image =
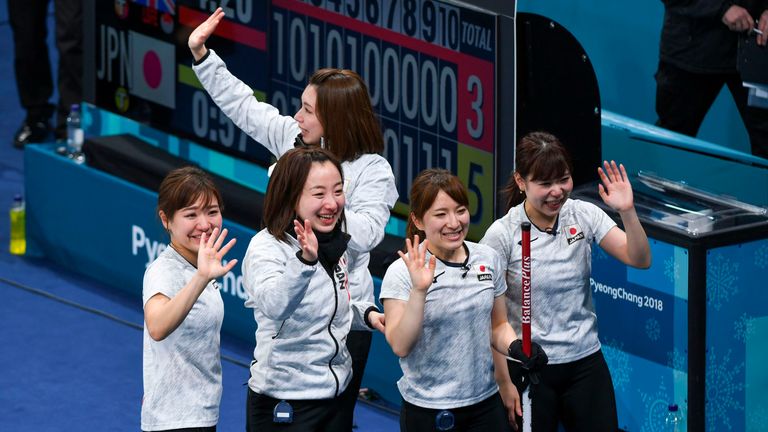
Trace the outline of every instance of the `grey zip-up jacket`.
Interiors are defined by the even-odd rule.
[[[382,241],[391,210],[398,198],[394,176],[387,160],[378,154],[365,154],[354,160],[342,162],[344,178],[346,232],[352,237],[348,245],[350,291],[353,300],[374,303],[373,282],[369,271],[370,251]],[[258,101],[253,95],[253,90],[228,71],[224,62],[214,51],[209,49],[206,57],[193,68],[201,84],[219,107],[235,124],[252,138],[263,145],[278,158],[293,147],[300,130],[296,121],[291,116],[284,116],[272,105]]]
[[[296,254],[300,249],[298,241],[289,235],[287,243],[279,241],[265,229],[256,234],[250,242],[242,265],[243,285],[248,296],[245,305],[254,309],[254,317],[258,325],[256,332],[255,362],[251,367],[249,386],[254,392],[280,399],[327,399],[336,397],[346,388],[351,378],[351,359],[346,346],[346,339],[351,327],[358,329],[369,329],[364,321],[365,310],[373,306],[373,302],[356,302],[350,299],[347,266],[348,262],[347,253],[343,254],[331,277],[319,263],[309,266],[297,258]]]

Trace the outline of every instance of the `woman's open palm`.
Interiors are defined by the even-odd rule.
[[[206,53],[205,43],[215,30],[218,25],[225,15],[222,8],[220,7],[202,23],[195,28],[188,38],[188,45],[196,61],[201,59]]]
[[[429,240],[425,240],[419,247],[419,236],[415,235],[413,241],[406,239],[406,254],[399,250],[398,253],[405,263],[410,275],[414,289],[419,290],[426,291],[433,281],[436,265],[436,259],[433,255],[429,259],[428,266],[425,266],[427,249],[429,244]]]

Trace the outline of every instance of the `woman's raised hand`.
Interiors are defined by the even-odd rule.
[[[604,168],[598,168],[598,173],[602,182],[598,187],[600,196],[606,204],[618,212],[628,211],[634,207],[632,187],[623,164],[616,165],[615,161],[604,161]]]
[[[419,236],[415,234],[413,242],[406,237],[406,254],[399,250],[398,253],[405,263],[410,274],[414,290],[426,291],[433,282],[436,265],[436,260],[435,256],[431,256],[427,266],[425,266],[426,260],[426,253],[430,242],[426,239],[419,247]]]
[[[188,45],[194,57],[195,61],[199,61],[207,52],[207,48],[205,47],[205,43],[215,30],[217,26],[224,16],[224,10],[220,7],[215,10],[212,15],[197,27],[194,30],[190,35],[188,39]]]
[[[294,229],[302,251],[302,257],[305,261],[312,262],[316,261],[318,258],[318,240],[312,229],[309,219],[305,220],[303,225],[299,220],[294,220]]]
[[[200,243],[198,251],[197,267],[198,273],[208,280],[219,278],[231,270],[236,265],[238,260],[234,259],[230,261],[224,266],[222,263],[223,258],[234,245],[237,239],[231,239],[226,245],[222,247],[228,233],[228,229],[223,229],[219,236],[219,228],[216,226],[208,238],[204,232],[200,238]]]

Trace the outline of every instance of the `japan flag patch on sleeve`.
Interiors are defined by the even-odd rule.
[[[576,224],[572,224],[574,225],[569,225],[564,227],[564,231],[568,244],[570,245],[577,241],[585,238],[584,234],[580,227]]]
[[[490,266],[481,264],[477,266],[478,275],[477,273],[478,282],[479,281],[491,281],[493,278],[492,269]]]

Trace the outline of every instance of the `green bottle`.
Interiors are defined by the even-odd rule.
[[[11,228],[10,237],[10,253],[16,255],[24,255],[26,251],[25,222],[25,207],[22,195],[18,194],[13,198],[13,203],[9,211]]]

